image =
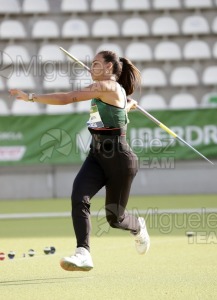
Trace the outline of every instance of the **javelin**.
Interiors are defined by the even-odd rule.
[[[176,139],[180,141],[190,148],[208,162],[213,165],[215,164],[211,161],[201,153],[188,143],[180,137],[173,131],[166,126],[145,110],[141,107],[142,106],[137,105],[137,109],[145,115],[152,121],[169,134]],[[60,51],[61,50],[68,56],[88,71],[90,72],[90,68],[88,67],[67,51],[64,48],[60,47]]]

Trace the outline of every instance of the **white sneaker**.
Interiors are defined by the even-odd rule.
[[[148,233],[147,230],[144,218],[140,217],[138,219],[140,226],[140,232],[136,235],[135,236],[135,245],[136,249],[139,254],[145,254],[149,250],[150,244],[150,238]]]
[[[69,257],[65,257],[61,259],[60,264],[63,269],[67,271],[88,271],[92,269],[93,268],[93,264],[91,256],[89,251],[86,249],[82,247],[78,247],[76,250],[74,255]]]

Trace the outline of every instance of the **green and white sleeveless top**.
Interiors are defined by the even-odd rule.
[[[124,127],[129,122],[126,108],[127,98],[125,102],[124,108],[117,107],[104,102],[99,99],[92,99],[91,101],[90,118],[88,122],[87,123],[88,127],[95,129],[100,128],[120,128]]]

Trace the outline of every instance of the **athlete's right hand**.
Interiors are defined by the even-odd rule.
[[[11,89],[10,88],[9,93],[11,96],[15,96],[17,98],[15,99],[21,100],[28,101],[28,94],[20,90],[16,89]]]

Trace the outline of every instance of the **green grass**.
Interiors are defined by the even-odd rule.
[[[24,237],[69,236],[73,235],[73,232],[71,222],[71,217],[65,218],[34,219],[16,220],[0,220],[0,224],[2,224],[1,237],[9,238],[18,237]],[[148,209],[151,212],[159,209],[198,208],[213,208],[217,207],[216,199],[216,195],[187,195],[179,196],[157,196],[131,197],[128,204],[127,209],[132,210],[136,213],[139,210],[144,210]],[[197,214],[163,214],[159,215],[150,215],[146,216],[146,219],[151,235],[166,234],[174,234],[179,235],[184,233],[189,230],[208,230],[207,225],[207,214],[201,216]],[[43,200],[25,200],[21,201],[17,200],[14,201],[10,200],[0,201],[1,209],[1,214],[8,213],[22,213],[45,212],[70,212],[71,208],[70,199],[45,199]],[[92,235],[97,235],[101,228],[106,222],[105,218],[99,216],[92,219]],[[104,207],[104,199],[101,197],[92,198],[91,211],[101,212]],[[121,231],[110,228],[108,233],[104,235],[116,235],[120,236],[125,234]],[[198,220],[194,221],[193,216],[198,217]]]
[[[150,207],[155,208],[155,207],[162,208],[182,208],[215,207],[217,206],[216,199],[217,201],[217,195],[171,195],[169,196],[131,196],[128,205],[128,209],[136,208],[141,209],[146,209]],[[31,199],[29,200],[0,200],[1,209],[0,213],[10,213],[45,212],[62,212],[70,210],[70,199]],[[91,200],[91,210],[97,210],[101,209],[104,205],[104,199],[101,197],[96,197]]]
[[[39,300],[52,299],[57,300],[62,299],[69,300],[73,299],[102,300],[112,299],[117,300],[146,299],[150,300],[155,299],[207,299],[212,300],[216,299],[217,288],[216,283],[217,270],[215,266],[216,256],[216,244],[189,244],[185,236],[178,237],[168,236],[152,237],[150,250],[144,257],[135,253],[132,238],[127,236],[117,238],[111,237],[92,238],[91,246],[94,263],[94,269],[89,272],[66,272],[59,267],[59,260],[64,255],[69,255],[72,251],[74,241],[69,238],[43,238],[4,240],[0,243],[9,250],[16,244],[18,257],[12,261],[6,260],[0,263],[1,274],[0,293],[2,300]],[[54,243],[58,252],[52,256],[47,256],[42,253],[42,247]],[[22,258],[22,253],[31,247],[38,252],[34,258]]]
[[[217,218],[209,223],[209,214],[201,215],[197,214],[179,215],[165,214],[146,218],[151,238],[151,248],[145,256],[138,255],[134,248],[133,237],[127,232],[109,228],[103,234],[99,234],[106,222],[104,217],[92,217],[91,250],[95,268],[89,272],[66,272],[60,268],[59,261],[62,256],[73,254],[75,246],[75,240],[70,217],[64,218],[30,219],[22,220],[0,220],[1,232],[0,251],[7,253],[12,249],[17,253],[14,260],[6,259],[0,262],[0,300],[45,300],[49,299],[60,300],[82,299],[91,300],[108,300],[155,299],[159,300],[170,299],[184,300],[189,299],[205,299],[212,300],[216,299],[217,289],[216,280],[217,276],[216,259],[216,249],[217,243],[216,226]],[[186,208],[217,207],[217,195],[199,195],[197,196],[156,196],[132,197],[129,202],[128,209],[166,208]],[[48,200],[0,201],[1,213],[46,212],[62,212],[70,210],[70,201],[66,199],[60,199]],[[103,198],[95,198],[92,202],[91,211],[99,211],[103,206]],[[44,246],[56,246],[57,252],[53,255],[44,255],[43,250]],[[31,248],[36,251],[35,257],[21,257]],[[198,235],[193,238],[187,238],[185,232],[189,230],[195,231]]]

